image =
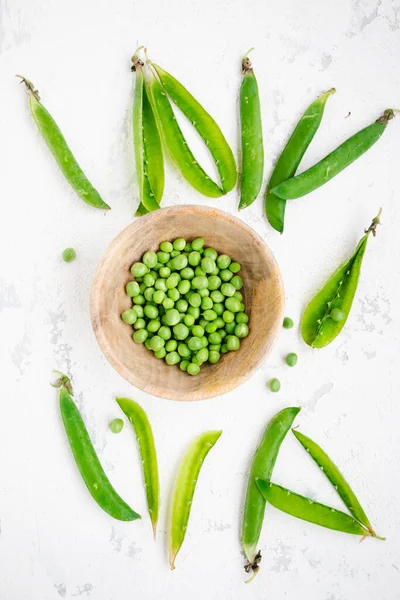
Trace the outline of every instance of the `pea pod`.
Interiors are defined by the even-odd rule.
[[[321,447],[312,440],[298,431],[292,430],[296,438],[310,456],[316,463],[333,486],[345,505],[356,520],[362,524],[368,531],[371,536],[378,537],[375,533],[365,512],[361,506],[356,496],[347,481],[337,467]]]
[[[164,185],[164,168],[161,141],[157,125],[144,84],[143,62],[138,57],[139,47],[132,59],[132,69],[136,74],[136,79],[133,114],[133,127],[136,171],[141,202],[137,211],[136,216],[158,209],[162,197]]]
[[[139,404],[126,398],[115,398],[118,404],[129,420],[134,429],[139,447],[142,464],[148,508],[153,528],[154,538],[156,535],[156,531],[159,509],[159,479],[156,450],[151,426],[145,412]]]
[[[255,453],[251,467],[249,477],[243,517],[241,538],[243,550],[248,561],[245,567],[246,572],[253,570],[254,576],[258,572],[261,555],[257,548],[263,522],[266,502],[264,497],[260,493],[256,485],[256,478],[270,479],[282,443],[300,409],[296,407],[289,407],[277,413],[270,422],[265,430],[262,440]]]
[[[265,204],[266,214],[269,222],[273,228],[283,234],[286,204],[286,200],[276,195],[272,190],[280,183],[294,176],[299,165],[305,153],[319,128],[323,116],[326,103],[329,97],[335,92],[334,87],[318,97],[308,108],[303,115],[298,123],[277,162],[270,178],[265,199]]]
[[[202,138],[208,149],[215,163],[220,177],[221,185],[224,195],[232,190],[237,181],[237,173],[235,160],[232,151],[219,127],[213,118],[179,81],[155,63],[151,63],[158,76],[163,87],[167,94],[187,118]]]
[[[372,534],[366,529],[353,517],[343,512],[310,499],[285,488],[263,479],[257,478],[256,481],[257,486],[264,499],[276,508],[290,515],[308,522],[313,523],[334,530],[355,535],[368,536]]]
[[[242,154],[241,183],[240,187],[241,195],[239,209],[243,209],[252,204],[259,194],[262,185],[264,166],[264,153],[262,129],[262,124],[259,93],[257,82],[250,59],[246,55],[242,61],[242,66],[243,78],[240,93],[240,107]]]
[[[105,210],[111,209],[102,199],[99,193],[89,181],[76,160],[56,122],[41,102],[38,92],[30,81],[19,75],[28,90],[29,98],[29,105],[31,113],[38,127],[39,131],[53,155],[64,176],[71,186],[82,200],[93,207]]]
[[[73,456],[83,479],[92,497],[103,510],[116,519],[123,521],[131,521],[142,518],[131,509],[117,493],[109,481],[99,460],[79,411],[72,397],[72,389],[69,378],[65,374],[59,373],[60,377],[54,386],[60,388],[59,394],[60,410],[64,426]]]
[[[218,440],[223,431],[209,431],[202,434],[196,438],[189,448],[183,460],[176,480],[173,498],[171,526],[169,554],[171,571],[175,568],[175,560],[184,540],[190,515],[191,508],[195,489],[201,467],[208,453]]]
[[[309,303],[304,312],[301,323],[301,331],[304,341],[309,345],[315,348],[321,348],[329,344],[339,335],[345,324],[350,312],[357,287],[362,263],[370,233],[376,236],[376,228],[379,223],[380,211],[371,224],[360,241],[353,255],[336,270],[324,286]]]
[[[295,199],[299,198],[315,190],[329,181],[361,156],[378,141],[385,130],[388,122],[394,117],[394,110],[388,109],[373,123],[351,137],[315,165],[310,168],[299,175],[288,179],[272,189],[273,193],[286,200]]]

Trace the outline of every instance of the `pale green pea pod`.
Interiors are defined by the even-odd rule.
[[[184,540],[190,515],[194,493],[201,467],[208,453],[218,440],[223,431],[209,431],[202,434],[196,438],[189,448],[181,464],[179,472],[176,480],[173,499],[169,551],[171,570],[175,569],[175,560]]]

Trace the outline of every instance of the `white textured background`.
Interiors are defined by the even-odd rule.
[[[298,322],[303,307],[331,271],[351,252],[380,205],[385,209],[378,237],[370,241],[352,314],[342,335],[328,349],[312,352],[294,331],[283,331],[269,360],[249,382],[222,398],[187,405],[151,397],[132,388],[111,369],[98,348],[89,324],[88,297],[93,273],[110,240],[131,220],[136,203],[131,126],[132,82],[129,59],[138,44],[147,44],[151,57],[181,80],[213,114],[236,151],[238,132],[236,100],[240,83],[240,58],[251,45],[262,100],[267,176],[300,114],[319,93],[335,85],[339,93],[329,99],[322,126],[303,163],[307,167],[350,135],[374,120],[386,107],[400,107],[400,6],[397,0],[282,0],[278,2],[226,0],[106,0],[0,0],[0,140],[1,236],[0,322],[1,384],[0,461],[0,600],[52,600],[80,597],[96,600],[157,599],[397,600],[400,594],[399,475],[399,290],[399,182],[400,120],[393,121],[376,147],[327,186],[288,206],[285,236],[279,237],[265,222],[261,199],[240,216],[263,236],[276,255],[285,281],[288,314]],[[302,431],[318,440],[344,471],[385,543],[327,531],[290,518],[272,508],[267,511],[261,543],[264,556],[261,574],[251,586],[245,587],[238,528],[249,460],[268,420],[282,407],[300,404],[303,409],[297,421]],[[76,472],[60,421],[56,393],[48,384],[52,367],[72,373],[77,400],[102,461],[118,491],[145,519],[128,525],[114,521],[95,506]],[[213,427],[225,431],[204,465],[195,497],[189,529],[174,572],[169,572],[166,555],[166,503],[179,458],[195,435]],[[113,209],[107,216],[83,204],[65,183],[29,116],[25,91],[13,77],[20,72],[33,80],[85,170]],[[162,505],[157,544],[153,545],[136,446],[128,426],[119,437],[109,432],[108,421],[119,414],[113,401],[116,395],[132,396],[144,406],[154,427],[162,482]],[[277,461],[274,480],[341,508],[329,484],[290,435]],[[168,167],[164,205],[190,202],[212,204],[236,214],[237,192],[219,200],[204,200]],[[66,246],[76,247],[78,259],[65,265],[59,255]],[[300,354],[297,368],[284,367],[283,356],[290,350]],[[272,375],[281,378],[282,390],[274,396],[265,386]]]

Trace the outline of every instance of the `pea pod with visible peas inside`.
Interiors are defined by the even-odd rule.
[[[329,181],[361,156],[376,143],[384,132],[388,123],[394,116],[394,109],[387,109],[376,121],[348,139],[320,161],[310,168],[297,176],[289,178],[272,189],[273,193],[283,199],[288,200],[299,198],[315,190]]]
[[[223,431],[209,431],[202,434],[196,438],[189,448],[183,460],[176,480],[173,498],[169,552],[171,570],[175,569],[175,560],[184,540],[190,515],[191,508],[196,485],[201,467],[208,453],[218,440]]]
[[[357,287],[362,263],[370,233],[375,236],[381,212],[375,217],[359,243],[353,255],[336,270],[324,286],[311,301],[305,309],[301,322],[301,331],[304,341],[309,345],[315,348],[321,348],[329,344],[339,335],[345,324],[350,312]]]
[[[263,523],[266,501],[260,492],[256,484],[256,478],[270,479],[282,443],[300,409],[296,407],[289,407],[278,412],[270,422],[264,432],[262,440],[255,453],[250,471],[243,517],[241,539],[244,552],[248,562],[245,566],[246,573],[253,571],[253,575],[249,581],[251,581],[258,572],[261,559],[261,553],[256,551]]]
[[[72,397],[72,389],[70,381],[66,375],[56,372],[60,375],[54,386],[59,388],[59,395],[60,411],[70,447],[81,475],[92,497],[103,510],[116,519],[123,521],[132,521],[141,518],[139,514],[132,510],[113,488],[100,463],[80,413]]]
[[[280,156],[276,164],[269,181],[265,198],[265,207],[268,220],[272,227],[279,232],[283,234],[286,204],[286,200],[280,197],[273,192],[274,188],[282,182],[294,176],[299,165],[305,153],[318,130],[323,116],[326,103],[329,97],[335,92],[334,87],[318,97],[307,109],[296,126],[290,138]]]
[[[110,207],[102,199],[99,193],[90,182],[82,170],[71,151],[60,129],[50,114],[40,101],[40,97],[32,82],[23,77],[18,75],[27,88],[29,96],[29,105],[31,113],[43,138],[53,155],[64,176],[71,186],[83,201],[93,207],[109,211]]]
[[[148,509],[153,528],[154,538],[156,535],[156,531],[159,509],[159,479],[156,450],[151,425],[145,412],[139,404],[127,398],[115,398],[118,404],[129,420],[133,427],[136,435],[142,464]]]
[[[242,150],[241,182],[240,187],[241,196],[239,205],[239,209],[243,209],[252,204],[259,194],[262,185],[264,166],[264,153],[262,129],[262,124],[259,93],[257,82],[250,59],[246,55],[242,61],[242,66],[243,78],[240,93],[241,142]]]

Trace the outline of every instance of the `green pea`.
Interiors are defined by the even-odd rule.
[[[190,314],[186,314],[184,318],[184,324],[189,327],[191,327],[194,325],[195,321],[195,320],[194,316]]]
[[[237,276],[232,277],[231,281],[230,279],[230,284],[233,285],[236,290],[240,290],[243,286],[243,281],[241,277],[236,275]]]
[[[208,340],[206,336],[202,336],[200,339],[202,344],[202,348],[204,348],[208,346],[209,345]]]
[[[228,344],[223,344],[221,347],[221,353],[224,354],[228,352],[229,352],[227,345]]]
[[[217,267],[215,267],[213,271],[209,274],[213,276],[218,276],[218,275],[220,271],[221,270]]]
[[[196,289],[203,289],[208,287],[208,278],[205,276],[196,276],[192,281],[192,287]]]
[[[211,350],[209,353],[208,360],[211,364],[216,364],[220,359],[220,352],[215,350]]]
[[[206,275],[205,273],[199,265],[195,270],[195,276],[202,277]]]
[[[236,323],[234,322],[230,323],[227,323],[225,326],[225,330],[227,333],[228,334],[233,334],[236,326]]]
[[[237,298],[232,297],[228,297],[225,302],[225,307],[230,311],[233,313],[236,313],[241,311],[241,304]]]
[[[225,310],[222,316],[224,322],[229,324],[233,322],[235,320],[235,316],[232,311],[226,310]]]
[[[221,329],[219,332],[220,335],[222,340],[228,335],[225,329]]]
[[[180,319],[179,313],[174,307],[173,309],[167,310],[164,316],[165,324],[169,326],[173,326],[179,323]]]
[[[208,340],[209,338],[209,343],[213,345],[216,344],[220,344],[222,340],[220,333],[217,331],[215,332],[210,334]]]
[[[188,307],[188,302],[184,299],[180,299],[176,302],[175,307],[180,313],[184,313],[187,311]]]
[[[171,329],[167,326],[161,326],[159,330],[158,331],[158,335],[163,339],[166,341],[170,339],[172,335]]]
[[[203,310],[207,310],[213,308],[213,302],[210,297],[209,297],[206,296],[202,298],[201,303],[201,307]]]
[[[236,297],[241,303],[243,299],[243,295],[240,293],[242,292],[236,291],[234,295],[235,299]]]
[[[148,273],[144,276],[143,281],[143,282],[146,288],[150,288],[151,287],[155,284],[155,280],[156,280],[152,274]]]
[[[138,295],[133,298],[134,305],[135,304],[144,305],[146,301],[143,295],[141,294]]]
[[[140,305],[134,305],[132,308],[132,310],[136,312],[136,313],[139,318],[143,318],[144,314],[144,311],[142,306]]]
[[[155,290],[155,288],[153,287],[149,287],[144,291],[144,295],[145,299],[149,302],[151,302],[153,301],[153,297]]]
[[[200,311],[199,307],[189,306],[187,313],[191,315],[196,319],[198,319],[200,315]],[[189,303],[190,305],[190,302]]]
[[[144,254],[142,258],[142,261],[149,269],[153,269],[156,265],[158,261],[157,260],[157,256],[155,252],[149,251]]]
[[[142,281],[139,286],[140,294],[142,294],[143,295],[145,290],[148,288],[146,286]]]
[[[179,271],[188,266],[188,258],[184,255],[177,255],[171,262],[171,266],[172,270],[177,270]]]
[[[166,291],[160,290],[156,290],[153,294],[153,298],[152,296],[153,302],[155,302],[157,304],[162,304],[166,297],[165,292]]]
[[[283,320],[283,326],[285,329],[289,329],[293,328],[294,324],[293,320],[290,318],[289,317],[285,317]]]
[[[181,341],[186,339],[188,337],[189,333],[189,329],[185,324],[181,323],[179,323],[173,327],[173,333],[176,339]]]
[[[171,258],[175,258],[177,256],[181,254],[181,252],[177,250],[173,250],[171,253]]]
[[[139,284],[135,281],[130,281],[126,286],[126,294],[130,297],[135,297],[139,295],[140,293],[140,289]]]
[[[208,322],[205,328],[205,331],[210,334],[215,332],[217,329],[217,324],[215,319],[214,321]]]
[[[204,239],[202,238],[196,238],[191,242],[192,248],[193,250],[198,251],[202,249],[204,245]]]
[[[210,296],[210,292],[207,288],[203,288],[203,289],[198,290],[198,292],[201,298],[207,297]]]
[[[137,343],[144,343],[146,340],[148,336],[148,331],[145,329],[140,329],[136,331],[135,332],[132,337],[133,337],[133,340]]]
[[[199,294],[197,293],[192,293],[189,298],[189,304],[193,307],[199,307],[201,303],[201,298]]]
[[[181,359],[181,358],[178,353],[179,352],[173,351],[166,354],[165,361],[166,361],[168,365],[174,365],[179,363]]]
[[[167,290],[168,289],[176,288],[180,280],[180,277],[178,273],[173,273],[167,278],[166,283]]]
[[[159,269],[159,275],[160,277],[165,279],[169,277],[171,273],[171,269],[169,267],[165,266],[164,266]]]
[[[170,260],[170,254],[162,251],[158,251],[157,254],[157,256],[158,262],[164,265]]]
[[[183,358],[188,358],[191,356],[191,352],[189,348],[186,343],[181,342],[178,346],[178,351],[179,355]]]
[[[72,248],[66,248],[62,253],[62,259],[66,262],[68,263],[74,261],[76,257],[76,253],[74,249]]]
[[[295,366],[297,364],[298,358],[297,354],[295,353],[289,353],[286,357],[286,364],[291,367]]]
[[[244,304],[242,301],[240,304],[239,312],[244,312],[245,308]]]
[[[177,341],[174,339],[170,339],[170,340],[166,342],[165,346],[166,350],[167,353],[172,352],[176,350],[178,345]]]
[[[211,248],[206,248],[204,251],[204,257],[210,258],[214,260],[215,261],[217,260],[218,254],[215,249]]]
[[[173,250],[173,245],[172,243],[168,241],[165,241],[160,243],[160,250],[163,252],[167,253],[171,253]]]
[[[209,352],[207,348],[202,348],[197,352],[196,357],[197,361],[203,363],[207,361],[209,357]]]
[[[246,323],[240,323],[236,325],[234,332],[236,336],[240,339],[247,337],[249,332],[249,329]]]
[[[192,249],[192,244],[189,242],[187,242],[185,246],[185,251],[190,253],[191,252],[193,248]]]
[[[129,310],[124,311],[121,315],[122,320],[129,325],[133,325],[136,321],[137,320],[137,316],[136,312],[132,309],[127,309]]]
[[[201,255],[197,252],[196,251],[192,251],[189,255],[188,257],[188,261],[191,266],[197,267],[200,263],[201,259]]]
[[[229,268],[233,273],[237,273],[241,270],[241,266],[240,264],[236,262],[232,262],[229,267]]]
[[[169,298],[173,300],[175,302],[180,299],[180,294],[178,290],[175,288],[170,288],[172,289],[168,289],[167,293]]]
[[[281,387],[280,381],[276,378],[274,378],[270,380],[269,385],[270,390],[275,393],[279,391]]]
[[[154,352],[154,355],[155,357],[160,359],[165,358],[167,352],[166,351],[165,347],[164,347],[159,350],[160,351]]]
[[[225,297],[222,293],[221,291],[217,290],[211,292],[210,296],[214,303],[221,303],[225,301]]]
[[[173,243],[173,248],[178,251],[183,251],[185,248],[186,244],[186,240],[185,240],[182,238],[177,238]]]
[[[215,311],[211,309],[207,310],[206,310],[203,315],[204,317],[207,321],[212,321],[217,318],[217,315]]]
[[[153,319],[155,320],[150,320],[147,325],[147,330],[152,333],[154,333],[158,331],[160,329],[161,325],[160,321],[157,319]]]
[[[188,341],[188,346],[190,350],[194,352],[200,350],[202,347],[202,342],[200,338],[198,337],[191,337]]]
[[[228,269],[224,270],[221,270],[219,274],[220,279],[224,282],[229,282],[233,277],[233,273]]]
[[[187,373],[193,376],[197,375],[200,371],[200,366],[192,362],[187,366]]]
[[[157,279],[154,285],[154,286],[156,290],[166,292],[167,290],[166,282],[164,279],[160,278],[158,279]]]
[[[187,368],[190,363],[190,361],[188,360],[182,360],[180,363],[180,369],[183,371],[187,371]]]
[[[136,330],[142,329],[146,327],[146,321],[142,318],[137,318],[133,326]]]
[[[211,258],[206,257],[201,260],[201,268],[202,268],[204,272],[209,274],[213,272],[216,267],[216,264],[212,258]]]
[[[248,323],[249,319],[248,315],[242,312],[240,312],[236,314],[235,318],[237,323]]]
[[[225,309],[224,305],[221,303],[217,303],[213,304],[213,310],[218,314],[216,315],[221,316],[223,313]]]
[[[174,307],[175,303],[171,298],[167,297],[163,299],[162,305],[165,310],[168,310]]]
[[[161,336],[155,335],[151,338],[150,343],[150,347],[154,352],[158,352],[159,351],[163,348],[165,344],[165,340],[160,337]]]
[[[225,254],[220,254],[216,260],[217,264],[217,265],[219,269],[224,270],[228,268],[231,262],[231,258],[227,255]]]
[[[208,348],[210,352],[213,351],[215,351],[220,352],[221,344],[209,344]]]
[[[152,266],[153,271],[157,272],[157,271],[161,270],[160,269],[163,265],[157,261],[157,262],[154,266],[153,268]]]
[[[131,269],[130,269],[132,274],[135,278],[140,277],[142,277],[148,273],[148,268],[144,263],[140,262],[137,262],[132,265]]]
[[[191,280],[194,278],[195,274],[194,270],[193,269],[189,267],[186,267],[182,269],[180,273],[182,279],[187,280]]]
[[[204,331],[206,327],[208,323],[207,319],[201,318],[198,323],[198,325],[204,329]]]
[[[219,329],[226,328],[226,325],[223,319],[222,318],[218,316],[215,320],[215,322],[218,330]]]
[[[146,317],[152,320],[152,319],[156,319],[158,316],[159,312],[156,306],[150,305],[152,304],[146,304],[148,305],[144,306],[144,313]]]
[[[223,283],[221,287],[221,291],[225,297],[232,297],[234,294],[236,290],[235,289],[230,283]]]
[[[240,346],[240,341],[238,337],[234,335],[228,335],[226,339],[226,343],[228,350],[232,351],[236,351],[239,350]]]
[[[191,332],[192,336],[200,338],[204,335],[204,329],[203,327],[199,325],[195,325],[192,329]]]
[[[340,322],[344,320],[345,318],[345,313],[341,310],[338,308],[333,308],[329,314],[329,316],[332,320],[336,322]]]
[[[110,422],[109,427],[112,432],[116,434],[121,432],[124,426],[124,423],[122,419],[118,418],[117,418],[115,419],[114,419]]]
[[[183,279],[179,282],[178,286],[178,290],[181,295],[188,293],[191,287],[189,280]],[[182,276],[182,271],[181,274]]]
[[[221,284],[221,280],[219,276],[215,275],[211,275],[208,279],[208,289],[212,291],[218,290]]]

